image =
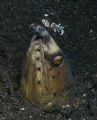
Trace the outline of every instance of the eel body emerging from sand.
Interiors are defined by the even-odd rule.
[[[24,66],[24,70],[22,78],[21,87],[25,97],[29,100],[33,102],[33,103],[46,110],[50,110],[56,108],[56,107],[60,109],[63,106],[71,102],[73,102],[72,101],[74,97],[74,92],[75,86],[71,71],[68,63],[64,56],[63,52],[62,51],[49,33],[45,28],[39,25],[37,25],[33,24],[32,27],[35,31],[35,35],[33,36],[29,47],[26,56],[25,64]]]

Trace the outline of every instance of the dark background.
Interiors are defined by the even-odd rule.
[[[97,120],[97,1],[95,0],[38,0],[0,0],[0,120],[31,120],[29,119],[36,120],[91,120]],[[63,50],[64,54],[68,56],[74,78],[77,83],[78,92],[79,96],[85,97],[85,102],[77,108],[65,108],[67,109],[58,113],[46,113],[39,109],[32,106],[28,101],[24,101],[19,90],[18,82],[20,82],[21,74],[21,67],[28,47],[32,36],[32,32],[29,28],[29,25],[34,22],[41,25],[41,20],[44,13],[55,13],[51,17],[52,22],[56,22],[57,23],[61,22],[65,28],[65,33],[63,37],[59,36],[58,39],[55,39],[58,44]],[[10,93],[7,86],[11,86],[9,80],[11,80],[14,85],[15,96],[11,97]]]

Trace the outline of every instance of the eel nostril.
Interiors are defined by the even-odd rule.
[[[53,61],[55,65],[60,65],[62,63],[63,59],[63,57],[61,56],[57,56],[53,59],[55,60]]]

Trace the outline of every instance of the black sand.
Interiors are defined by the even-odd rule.
[[[74,0],[57,0],[54,2],[46,0],[43,3],[43,0],[21,0],[23,1],[17,0],[0,0],[0,120],[57,120],[97,120],[97,0],[78,0],[80,1]],[[19,86],[15,83],[20,83],[21,73],[21,68],[24,57],[27,49],[29,45],[32,34],[31,30],[29,29],[29,25],[33,22],[40,24],[42,14],[46,13],[46,10],[54,10],[57,14],[53,20],[57,23],[60,21],[62,21],[65,27],[65,35],[61,38],[56,40],[59,45],[67,56],[69,58],[73,74],[74,77],[77,83],[78,92],[79,96],[83,96],[86,101],[77,108],[65,108],[67,109],[58,113],[46,113],[39,109],[32,106],[32,104],[27,101],[24,101],[19,90]],[[10,79],[14,85],[14,97],[12,97],[10,92],[8,88],[10,85]]]

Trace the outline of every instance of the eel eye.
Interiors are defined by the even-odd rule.
[[[56,56],[53,61],[53,63],[55,66],[59,66],[62,62],[63,61],[63,57],[61,56]]]

